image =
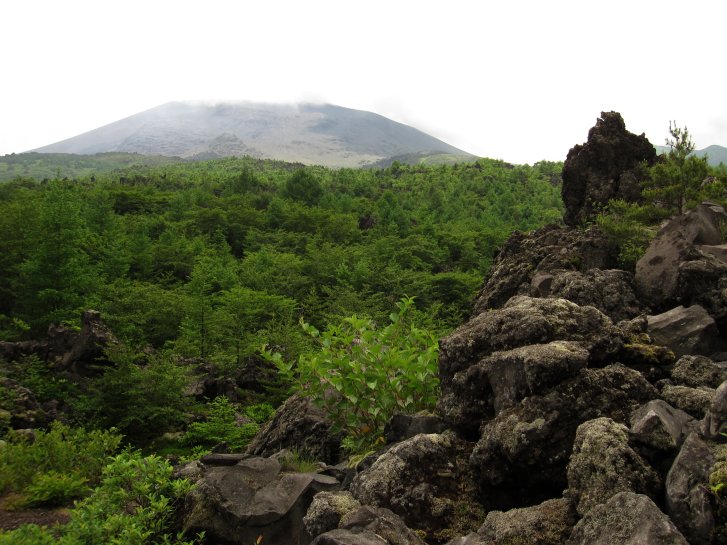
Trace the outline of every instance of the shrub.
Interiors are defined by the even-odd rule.
[[[97,483],[108,458],[118,447],[122,437],[115,431],[87,431],[82,428],[71,428],[59,422],[54,422],[48,432],[36,431],[34,441],[30,442],[27,437],[11,430],[6,437],[7,443],[0,447],[0,492],[14,492],[21,495],[20,506],[26,501],[33,503],[62,503],[81,496],[87,491],[85,483],[93,484]],[[68,487],[64,493],[62,489],[64,485]]]
[[[207,417],[205,421],[191,423],[181,441],[188,445],[202,445],[211,446],[224,442],[233,450],[240,450],[245,447],[258,431],[259,427],[257,421],[240,425],[237,421],[236,408],[225,396],[219,396],[207,404]],[[250,412],[260,414],[266,409],[254,408]]]
[[[339,325],[331,325],[322,333],[312,326],[302,322],[303,329],[319,343],[319,352],[301,355],[297,364],[284,361],[280,354],[263,349],[264,356],[277,365],[280,372],[296,382],[300,391],[313,397],[314,401],[325,409],[337,429],[345,431],[349,438],[345,445],[351,450],[359,451],[372,445],[382,434],[385,423],[397,412],[411,413],[434,408],[438,392],[437,362],[438,346],[435,334],[410,324],[410,318],[414,308],[413,298],[405,298],[396,304],[398,311],[390,315],[390,323],[378,331],[371,320],[354,316],[348,317]]]
[[[182,535],[172,533],[171,529],[175,508],[191,488],[191,484],[185,480],[172,478],[172,468],[169,463],[155,456],[142,457],[140,453],[127,451],[115,456],[104,469],[101,483],[88,498],[77,504],[68,523],[53,531],[29,525],[10,532],[0,532],[0,545],[43,545],[53,543],[61,545],[96,545],[101,544],[122,545],[192,545],[197,540],[185,540]]]

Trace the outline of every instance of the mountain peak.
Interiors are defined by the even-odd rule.
[[[93,154],[103,152],[132,152],[149,155],[164,155],[195,158],[205,158],[244,155],[335,167],[360,167],[400,155],[445,154],[465,160],[474,159],[471,155],[410,126],[399,123],[375,113],[328,104],[305,103],[293,104],[272,104],[248,102],[191,102],[166,103],[80,135],[34,150],[45,153]]]

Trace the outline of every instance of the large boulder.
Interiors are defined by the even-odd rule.
[[[727,379],[727,362],[716,363],[707,357],[701,356],[686,355],[681,357],[674,366],[671,373],[673,379],[675,383],[695,388],[703,387],[716,388]]]
[[[49,423],[49,416],[37,400],[33,392],[12,379],[0,376],[0,434],[5,428],[16,429],[27,429],[40,427]]]
[[[615,422],[609,418],[598,418],[581,424],[577,430],[572,453],[567,469],[568,483],[568,495],[580,515],[585,515],[595,506],[605,502],[617,493],[627,491],[646,494],[653,498],[657,497],[661,484],[658,475],[629,445],[628,429],[623,425]]]
[[[709,447],[696,433],[692,433],[685,441],[668,474],[666,481],[666,512],[692,545],[710,545],[713,541],[713,536],[715,529],[715,517],[711,502],[711,494],[708,489],[709,477],[715,459]]]
[[[648,496],[631,492],[621,492],[611,497],[608,501],[593,508],[576,524],[566,544],[570,545],[690,545],[671,521],[655,504]]]
[[[317,492],[339,486],[338,481],[325,475],[282,472],[280,464],[274,459],[252,457],[241,461],[232,466],[215,466],[207,468],[185,500],[184,514],[182,525],[184,531],[191,534],[204,531],[209,541],[230,544],[250,545],[263,535],[266,545],[304,545],[311,541],[303,526],[303,518]]]
[[[401,518],[388,509],[368,506],[363,506],[344,515],[340,522],[339,528],[327,532],[317,537],[310,545],[426,545],[419,536],[405,525]]]
[[[727,434],[727,381],[725,381],[717,389],[701,425],[701,430],[704,437],[715,440],[724,438],[724,434]]]
[[[472,476],[467,461],[472,445],[459,439],[451,431],[440,434],[421,434],[397,444],[376,459],[370,467],[357,474],[350,486],[350,490],[354,497],[363,504],[390,509],[402,518],[409,527],[426,532],[430,539],[436,539],[463,522],[457,518],[467,507],[476,503]]]
[[[710,355],[722,347],[722,342],[719,331],[713,318],[699,304],[688,307],[677,307],[658,315],[648,316],[648,334],[656,344],[665,346],[672,350],[676,356],[691,355]]]
[[[695,388],[679,385],[675,385],[669,382],[660,386],[660,397],[672,406],[685,412],[695,418],[702,419],[706,414],[715,395],[715,389],[705,387]]]
[[[342,518],[347,514],[362,506],[352,495],[349,491],[342,490],[340,491],[327,491],[319,492],[314,498],[303,520],[304,525],[309,535],[315,537],[331,530],[337,529]]]
[[[631,416],[631,441],[637,446],[639,451],[653,464],[659,465],[664,458],[671,461],[683,442],[690,430],[696,426],[696,420],[685,412],[671,406],[663,400],[659,399],[650,401],[637,409]]]
[[[577,377],[562,383],[545,395],[533,395],[522,400],[519,405],[503,411],[490,421],[483,424],[480,438],[470,456],[470,461],[480,492],[480,501],[489,509],[505,510],[559,496],[567,484],[566,466],[572,450],[577,428],[582,422],[604,416],[625,424],[635,408],[658,395],[656,391],[640,373],[618,363],[602,369],[582,369]]]
[[[506,511],[490,511],[477,533],[483,539],[482,544],[499,543],[526,543],[530,545],[561,545],[569,537],[572,528],[576,522],[576,514],[568,500],[561,498],[546,501],[534,506]]]
[[[488,275],[476,299],[474,310],[474,316],[487,310],[500,308],[514,295],[541,295],[541,290],[547,290],[550,273],[571,270],[584,273],[591,269],[611,269],[617,266],[618,250],[598,228],[578,229],[566,228],[555,225],[549,225],[526,234],[514,232],[500,248]],[[536,280],[540,274],[542,280]]]
[[[655,148],[643,134],[638,136],[626,130],[624,121],[618,112],[602,112],[595,126],[589,130],[587,143],[571,148],[564,163],[562,175],[563,181],[561,192],[565,206],[564,221],[567,225],[579,225],[594,217],[599,207],[607,204],[609,200],[618,199],[635,202],[640,199],[639,184],[641,165],[644,161],[649,165],[655,164],[657,158]]]
[[[576,271],[555,271],[549,274],[541,273],[533,277],[531,295],[543,297],[556,297],[566,299],[582,306],[593,306],[612,319],[614,323],[624,320],[629,320],[641,314],[644,310],[638,301],[633,286],[633,275],[626,271],[616,269],[604,270],[593,268],[584,272]]]
[[[589,363],[601,364],[616,356],[623,346],[623,332],[613,325],[610,319],[593,307],[583,307],[563,299],[543,299],[524,296],[515,296],[502,309],[480,313],[440,341],[439,372],[442,393],[439,405],[441,411],[450,422],[461,424],[470,420],[469,433],[480,424],[472,419],[473,406],[468,405],[470,398],[466,400],[460,399],[453,383],[456,374],[466,370],[494,352],[556,341],[574,341],[587,351]]]
[[[258,433],[248,445],[247,454],[261,456],[270,456],[283,449],[287,449],[329,464],[336,464],[340,455],[341,435],[332,431],[332,423],[327,417],[324,411],[313,404],[310,398],[299,395],[294,395],[285,402],[276,412],[272,418]]]
[[[546,344],[530,345],[493,353],[466,369],[456,374],[447,395],[439,405],[449,423],[461,429],[478,427],[480,421],[491,418],[508,408],[517,405],[524,397],[542,393],[562,382],[577,375],[580,369],[586,367],[589,357],[589,352],[577,342],[569,341],[553,341]]]
[[[663,311],[678,305],[687,305],[699,304],[710,310],[710,314],[721,322],[727,312],[727,304],[722,294],[723,280],[727,275],[727,263],[709,247],[723,243],[720,226],[727,219],[727,215],[722,207],[711,203],[703,203],[692,210],[667,222],[659,231],[643,256],[636,264],[635,281],[637,292],[641,300],[655,311]],[[706,251],[701,250],[702,245],[707,245]]]

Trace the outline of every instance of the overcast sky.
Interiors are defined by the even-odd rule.
[[[564,159],[570,146],[583,141],[602,110],[621,111],[629,131],[646,134],[654,144],[664,144],[670,119],[688,127],[698,148],[713,144],[727,145],[726,79],[724,68],[726,0],[522,1],[272,0],[248,1],[116,0],[4,0],[1,9],[0,155],[25,151],[76,135],[152,107],[174,100],[245,100],[275,102],[313,101],[372,111],[418,128],[471,153],[520,163]]]

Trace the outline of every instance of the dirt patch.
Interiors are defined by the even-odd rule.
[[[33,509],[18,511],[8,511],[0,508],[0,529],[5,530],[13,530],[24,524],[36,524],[40,526],[52,526],[56,524],[66,524],[71,516],[69,510],[65,508],[47,509],[37,508],[39,509]]]

